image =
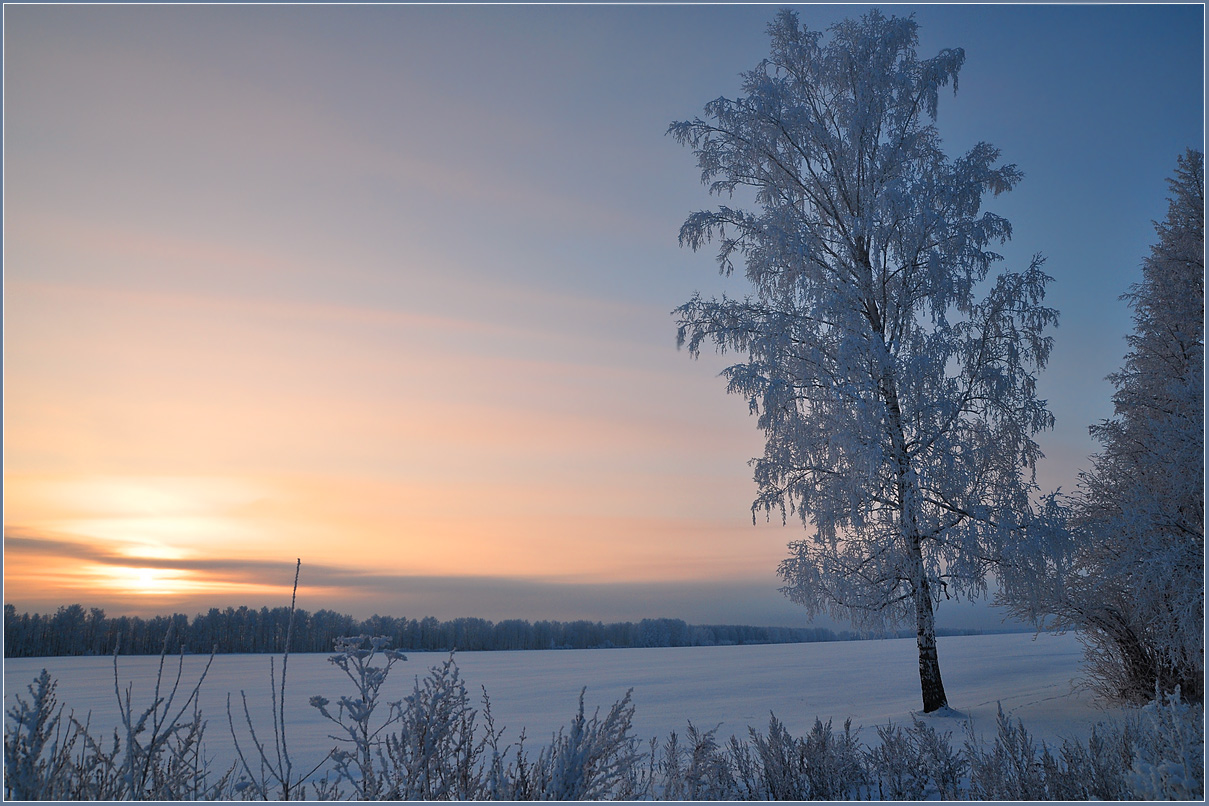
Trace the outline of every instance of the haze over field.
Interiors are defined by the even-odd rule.
[[[11,6],[5,8],[5,601],[22,610],[49,610],[68,602],[139,614],[287,604],[294,557],[304,558],[299,606],[411,616],[619,620],[666,616],[697,623],[803,624],[803,614],[776,592],[775,569],[801,525],[751,524],[751,458],[763,447],[743,400],[724,396],[717,357],[678,354],[670,311],[695,292],[743,294],[742,282],[717,279],[710,256],[679,249],[675,237],[687,213],[710,205],[690,152],[662,135],[671,120],[692,117],[765,56],[771,7]],[[938,126],[952,154],[988,139],[1027,175],[1018,189],[987,204],[1013,222],[1014,240],[1001,250],[1015,269],[1041,251],[1055,280],[1046,300],[1063,314],[1041,390],[1058,422],[1042,435],[1041,487],[1071,489],[1095,446],[1086,427],[1112,414],[1107,375],[1120,365],[1130,314],[1117,296],[1138,280],[1176,155],[1203,141],[1203,8],[1196,6],[924,6],[892,8],[920,22],[920,54],[965,47],[960,93],[943,98]],[[1000,614],[950,601],[937,611],[941,626],[997,626]],[[864,7],[804,6],[799,15],[813,29],[865,11]]]

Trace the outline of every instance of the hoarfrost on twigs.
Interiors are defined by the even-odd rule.
[[[984,196],[1009,191],[1023,176],[1014,164],[999,165],[999,150],[983,142],[955,160],[945,156],[935,124],[940,90],[956,82],[965,52],[948,48],[929,60],[916,58],[917,24],[876,12],[832,26],[829,37],[801,27],[793,11],[782,11],[769,27],[771,55],[743,77],[743,97],[710,101],[705,118],[673,123],[668,132],[693,150],[710,191],[728,196],[743,187],[754,191],[755,213],[724,206],[691,214],[680,230],[680,242],[696,250],[716,240],[719,270],[729,275],[741,261],[752,293],[742,299],[694,297],[676,310],[679,343],[695,355],[706,345],[747,357],[724,371],[728,391],[746,397],[766,438],[764,455],[753,461],[758,491],[752,513],[798,515],[812,533],[792,543],[780,570],[785,594],[814,614],[828,612],[868,629],[910,622],[917,630],[924,711],[947,705],[936,654],[934,607],[940,600],[981,595],[998,558],[1032,520],[1035,465],[1042,455],[1032,435],[1054,422],[1036,391],[1036,374],[1048,360],[1058,312],[1042,305],[1048,278],[1039,255],[1021,270],[990,272],[1002,258],[992,248],[1012,235],[1008,221],[981,208]]]

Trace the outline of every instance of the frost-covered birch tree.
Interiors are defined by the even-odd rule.
[[[832,26],[829,36],[802,28],[794,12],[783,10],[769,27],[771,55],[743,77],[742,97],[707,103],[704,118],[673,123],[668,132],[695,152],[704,182],[714,194],[755,193],[752,211],[723,206],[689,215],[680,232],[681,244],[697,250],[714,241],[721,273],[730,275],[740,260],[753,291],[743,299],[694,297],[676,310],[679,343],[696,356],[706,343],[747,357],[724,371],[729,391],[747,397],[767,440],[763,456],[753,461],[758,493],[752,511],[799,515],[807,529],[780,567],[784,593],[814,614],[829,612],[866,628],[913,623],[917,634],[924,711],[947,706],[936,649],[934,608],[941,599],[983,594],[999,548],[1028,516],[1035,464],[1042,455],[1031,436],[1052,424],[1052,416],[1036,394],[1036,373],[1047,361],[1057,312],[1041,305],[1049,279],[1038,256],[1023,271],[990,272],[1000,257],[990,247],[1011,237],[1009,221],[981,209],[983,196],[1010,190],[1023,176],[1014,165],[999,165],[999,150],[982,142],[955,160],[945,156],[935,124],[940,91],[951,83],[955,92],[964,52],[956,48],[919,60],[915,21],[873,13]]]
[[[1079,629],[1089,649],[1092,672],[1106,694],[1128,700],[1144,700],[1179,687],[1186,698],[1203,702],[1204,690],[1204,160],[1201,152],[1190,150],[1178,160],[1165,220],[1155,225],[1159,240],[1142,264],[1142,280],[1123,297],[1133,307],[1135,327],[1123,368],[1109,377],[1116,388],[1113,418],[1090,428],[1104,450],[1092,459],[1092,469],[1080,475],[1080,487],[1072,499],[1073,555],[1069,558],[1056,609],[1063,625]]]

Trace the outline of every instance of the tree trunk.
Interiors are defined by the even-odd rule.
[[[915,558],[917,562],[917,577],[914,594],[916,609],[917,642],[919,657],[919,670],[924,714],[948,707],[947,698],[944,689],[938,659],[934,617],[929,584],[923,567],[922,556],[917,554]]]
[[[948,706],[939,668],[931,593],[923,558],[918,520],[919,501],[907,445],[906,433],[894,376],[888,371],[882,371],[877,379],[880,392],[886,406],[888,430],[897,468],[896,482],[899,501],[901,537],[909,548],[911,562],[912,592],[916,607],[916,623],[920,678],[924,713],[930,713]],[[889,366],[890,350],[885,340],[884,323],[872,291],[872,267],[867,251],[862,256],[862,264],[868,272],[865,313],[873,332],[881,336],[881,344]]]

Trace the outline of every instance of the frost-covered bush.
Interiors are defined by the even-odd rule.
[[[296,565],[292,597],[281,665],[280,688],[276,674],[275,659],[270,656],[270,700],[272,720],[272,745],[258,735],[248,707],[246,691],[240,690],[244,718],[250,737],[249,751],[246,755],[236,732],[229,693],[227,699],[227,714],[230,733],[243,774],[235,785],[235,791],[245,797],[254,797],[266,800],[275,795],[283,800],[307,799],[306,781],[324,765],[336,750],[331,751],[307,772],[295,772],[293,760],[289,752],[285,714],[286,682],[290,652],[294,632],[296,599],[301,563],[300,558]],[[319,798],[334,798],[339,792],[326,776],[315,784]],[[252,763],[247,759],[255,751]]]
[[[957,799],[959,794],[959,785],[968,767],[968,762],[959,755],[952,747],[949,733],[939,734],[932,728],[916,718],[911,733],[914,738],[920,761],[926,768],[937,793],[942,799]]]
[[[215,776],[201,750],[205,724],[196,702],[205,671],[179,708],[175,710],[183,668],[183,656],[171,687],[164,688],[164,653],[161,657],[152,703],[144,709],[135,708],[130,686],[122,694],[117,685],[117,655],[114,659],[114,684],[122,726],[115,730],[107,749],[89,733],[89,722],[80,723],[71,712],[65,717],[55,695],[56,683],[44,668],[29,688],[30,701],[17,694],[15,704],[6,711],[4,743],[4,799],[23,800],[212,800],[228,794],[232,769]]]
[[[1158,240],[1142,263],[1142,278],[1123,297],[1133,310],[1134,330],[1127,338],[1131,348],[1120,371],[1108,376],[1115,387],[1113,417],[1091,427],[1091,434],[1104,448],[1090,459],[1092,468],[1080,473],[1077,491],[1065,498],[1066,535],[1043,545],[1030,539],[1038,551],[1022,572],[1008,574],[1004,600],[1019,616],[1035,619],[1052,618],[1053,626],[1077,631],[1087,650],[1086,672],[1091,685],[1106,698],[1138,704],[1179,688],[1188,702],[1204,702],[1204,488],[1204,320],[1204,155],[1191,149],[1178,159],[1165,220],[1155,225]],[[1027,582],[1017,589],[1014,577]]]
[[[792,737],[775,715],[771,715],[767,738],[749,726],[751,743],[740,743],[732,738],[730,749],[738,771],[737,779],[744,799],[777,800],[804,800],[809,798],[805,774],[804,748],[801,741]]]
[[[851,720],[846,720],[842,734],[837,734],[832,731],[830,719],[825,725],[816,718],[814,725],[804,742],[806,773],[811,798],[825,800],[851,799],[857,796],[860,787],[867,783],[861,748],[851,729]]]
[[[916,719],[908,730],[892,724],[876,729],[881,743],[866,753],[869,775],[875,785],[877,798],[888,800],[918,800],[934,795],[944,799],[955,799],[958,795],[958,787],[968,764],[952,748],[948,733],[940,734],[922,721]]]
[[[733,775],[728,757],[716,742],[716,728],[703,733],[689,722],[683,743],[674,731],[663,745],[661,760],[657,764],[658,774],[662,777],[661,798],[669,800],[732,800],[738,798],[740,790]]]
[[[881,744],[870,751],[868,755],[870,769],[876,779],[878,798],[884,800],[921,800],[926,792],[928,779],[926,770],[921,762],[917,748],[900,726],[889,724],[884,727],[878,727],[877,731]]]
[[[1045,753],[1042,758],[1048,797],[1057,800],[1117,800],[1133,798],[1125,777],[1132,756],[1135,733],[1126,725],[1101,725],[1093,729],[1086,743],[1065,740],[1057,757]]]
[[[330,660],[353,682],[354,695],[341,697],[334,714],[326,697],[313,696],[310,703],[341,730],[333,738],[340,743],[330,756],[337,782],[321,782],[316,794],[339,797],[341,781],[351,785],[351,796],[358,799],[470,800],[477,799],[535,800],[584,800],[649,796],[652,772],[641,765],[640,741],[629,735],[634,709],[628,693],[602,718],[598,712],[586,718],[581,691],[577,716],[531,759],[525,753],[523,732],[510,761],[511,746],[499,749],[503,731],[495,728],[486,691],[483,698],[485,719],[481,729],[453,655],[422,678],[417,677],[411,694],[399,702],[381,703],[380,691],[394,664],[405,656],[388,648],[386,636],[338,638],[337,651]],[[385,704],[385,714],[374,715]],[[386,661],[375,667],[374,659]]]
[[[1204,798],[1204,704],[1192,705],[1180,702],[1177,697],[1160,697],[1142,709],[1139,720],[1136,756],[1129,770],[1128,781],[1131,796],[1142,799],[1200,800]]]
[[[1015,725],[999,706],[997,718],[997,733],[989,750],[983,750],[980,743],[974,738],[972,725],[968,727],[969,737],[966,743],[966,755],[970,765],[970,794],[975,799],[1040,800],[1046,798],[1042,760],[1038,757],[1036,744],[1018,719]]]
[[[974,739],[972,729],[964,751],[970,766],[969,798],[992,800],[1184,800],[1204,798],[1204,705],[1191,705],[1160,696],[1155,702],[1117,722],[1097,725],[1086,742],[1065,740],[1056,756],[1043,742],[1039,750],[1019,720],[1014,724],[1000,709],[995,740],[987,751]]]
[[[1102,725],[1093,731],[1087,743],[1065,740],[1057,754],[1043,741],[1039,746],[1018,718],[1014,723],[999,707],[995,737],[988,749],[975,737],[972,725],[967,725],[968,736],[965,747],[965,757],[969,765],[969,798],[984,800],[1073,800],[1130,798],[1122,776],[1132,756],[1132,733],[1115,725]]]
[[[847,720],[842,734],[835,734],[829,721],[824,725],[819,719],[805,738],[794,738],[775,715],[771,715],[767,737],[749,727],[750,744],[732,738],[729,747],[739,798],[754,800],[834,800],[859,798],[868,778],[862,750]]]
[[[573,800],[632,799],[647,794],[648,782],[638,771],[644,754],[640,752],[641,742],[630,734],[634,709],[630,691],[601,719],[598,708],[591,718],[585,717],[583,689],[580,695],[577,713],[567,730],[560,728],[549,746],[542,749],[532,764],[518,766],[517,784],[512,794],[516,799],[535,800]]]
[[[210,799],[222,792],[233,770],[228,772],[211,785],[207,785],[208,765],[200,753],[205,726],[198,704],[198,694],[213,661],[213,654],[184,702],[174,714],[183,671],[184,655],[182,650],[172,687],[162,691],[168,638],[166,637],[158,668],[152,704],[138,712],[134,709],[131,686],[117,697],[126,748],[121,756],[121,798],[163,800]],[[114,687],[118,694],[118,668],[116,652],[114,658]],[[115,757],[121,744],[115,737],[114,750]]]
[[[385,796],[392,799],[463,800],[481,797],[484,787],[484,771],[479,761],[488,745],[487,737],[476,738],[476,711],[470,707],[467,693],[452,655],[441,666],[433,666],[422,681],[417,677],[413,691],[402,706],[396,732],[386,738],[385,762],[388,785],[384,788]]]
[[[376,761],[380,761],[385,740],[382,735],[387,728],[402,718],[402,702],[386,703],[386,715],[376,725],[374,716],[380,705],[379,693],[394,663],[407,659],[402,653],[388,648],[389,639],[384,636],[358,636],[336,638],[335,653],[328,660],[342,670],[354,686],[355,694],[340,696],[335,716],[328,708],[330,701],[322,696],[313,696],[309,703],[340,730],[332,738],[339,743],[330,755],[339,780],[347,780],[361,799],[375,799],[383,794],[383,779],[378,773]],[[373,661],[380,658],[385,665],[375,666]]]
[[[71,751],[79,733],[69,721],[63,719],[63,707],[58,705],[55,690],[57,684],[44,668],[34,682],[27,687],[31,697],[28,701],[18,693],[15,705],[6,710],[4,749],[5,772],[4,791],[6,800],[28,800],[68,798],[72,794],[63,790],[66,779],[63,772],[71,766]]]

